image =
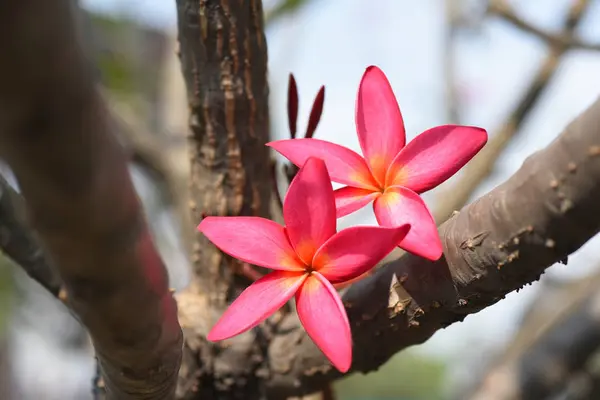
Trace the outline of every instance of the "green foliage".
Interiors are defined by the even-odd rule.
[[[109,89],[118,93],[126,94],[135,91],[135,84],[132,71],[126,60],[123,59],[114,54],[101,54],[97,60],[97,64],[102,74],[103,82]]]
[[[445,366],[441,360],[436,360],[412,351],[406,351],[397,355],[376,372],[366,375],[355,374],[343,380],[336,384],[336,391],[340,400],[385,400],[389,399],[402,400],[435,400],[443,398],[443,386],[445,375]]]
[[[112,91],[123,94],[130,94],[136,90],[136,77],[132,60],[128,58],[121,49],[116,48],[115,44],[124,41],[127,37],[131,35],[131,30],[135,23],[131,21],[102,15],[90,14],[92,25],[98,48],[95,54],[95,60],[101,74],[103,84]]]

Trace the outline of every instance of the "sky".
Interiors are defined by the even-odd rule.
[[[444,27],[443,0],[383,0],[367,3],[361,0],[332,1],[316,0],[299,12],[276,23],[267,32],[274,137],[286,137],[288,133],[284,110],[288,73],[294,72],[299,86],[300,102],[299,131],[305,126],[312,101],[321,83],[327,85],[323,118],[317,131],[317,137],[359,150],[354,125],[354,101],[359,80],[365,67],[372,64],[380,66],[388,76],[402,109],[409,139],[429,127],[446,123],[444,87],[443,48]],[[501,21],[487,19],[475,27],[477,34],[460,36],[456,52],[458,81],[461,92],[466,93],[462,124],[483,126],[493,135],[534,74],[546,52],[545,44]],[[528,155],[544,147],[579,113],[595,100],[600,92],[600,55],[581,51],[573,51],[563,59],[558,72],[543,97],[501,159],[499,168],[474,195],[479,196],[505,180],[517,170]],[[510,338],[521,312],[538,289],[536,284],[508,296],[503,301],[440,332],[422,347],[422,351],[456,357],[476,342],[494,348]],[[84,6],[97,11],[122,14],[174,32],[176,19],[175,1],[141,0],[83,0]],[[571,2],[569,0],[512,0],[511,4],[523,18],[548,31],[557,31]],[[600,242],[595,239],[570,258],[568,267],[558,265],[549,269],[548,275],[564,279],[573,279],[589,273],[600,260],[591,249]],[[600,2],[592,2],[591,9],[578,34],[590,42],[600,43]],[[454,182],[426,194],[426,201],[435,208],[435,199]],[[367,209],[359,215],[360,224],[375,224],[373,214]],[[340,227],[358,220],[340,220]]]

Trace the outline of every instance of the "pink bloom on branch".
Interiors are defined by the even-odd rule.
[[[434,219],[419,194],[428,191],[448,179],[467,163],[487,143],[487,132],[482,128],[467,126],[445,125],[432,128],[422,133],[405,146],[405,127],[399,107],[391,87],[384,73],[376,66],[367,67],[360,83],[356,104],[356,126],[360,144],[364,157],[349,149],[333,143],[316,139],[296,139],[275,141],[267,144],[298,166],[303,165],[308,158],[314,156],[324,160],[332,181],[348,185],[335,191],[337,217],[342,217],[360,209],[372,202],[378,223],[382,226],[396,226],[407,223],[411,224],[411,229],[399,244],[401,248],[420,256],[433,260],[440,259],[443,250]]]
[[[269,220],[257,217],[206,217],[197,228],[213,243],[224,252],[245,262],[275,270],[249,286],[229,307],[208,335],[208,340],[215,341],[226,339],[253,328],[277,310],[295,295],[298,315],[309,336],[338,370],[345,372],[350,368],[352,353],[351,333],[347,316],[339,295],[332,285],[354,279],[369,270],[394,249],[397,243],[406,235],[410,228],[408,224],[392,228],[369,226],[349,228],[336,233],[335,201],[330,179],[324,162],[316,158],[308,158],[290,185],[283,207],[285,227]]]

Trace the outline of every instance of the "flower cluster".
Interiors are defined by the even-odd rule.
[[[442,245],[433,219],[420,194],[435,187],[450,177],[469,161],[487,142],[487,134],[484,129],[466,126],[447,125],[430,128],[406,145],[403,118],[388,80],[379,68],[372,66],[367,68],[360,83],[356,105],[356,128],[364,157],[349,149],[333,143],[312,138],[312,131],[307,137],[275,141],[268,144],[300,168],[290,186],[283,202],[284,226],[260,217],[205,217],[198,227],[210,241],[224,252],[247,263],[261,266],[274,270],[252,284],[233,302],[208,335],[208,340],[215,341],[226,339],[253,328],[294,297],[299,318],[309,336],[338,370],[345,372],[350,368],[352,356],[352,339],[347,314],[333,285],[353,280],[371,269],[397,246],[431,260],[436,260],[442,256]],[[336,233],[336,218],[352,213],[372,202],[379,226],[353,226]],[[347,185],[334,191],[331,181]]]

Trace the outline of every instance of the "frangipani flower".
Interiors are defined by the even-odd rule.
[[[224,252],[247,263],[263,266],[274,270],[250,285],[230,306],[209,333],[208,340],[215,341],[226,339],[253,328],[282,306],[295,295],[298,315],[309,336],[338,370],[345,372],[350,368],[352,353],[351,333],[346,313],[340,298],[332,283],[344,282],[362,275],[393,250],[397,243],[406,235],[410,228],[408,224],[392,228],[372,226],[352,227],[336,233],[335,203],[330,179],[323,161],[315,158],[308,158],[290,185],[283,207],[285,227],[269,220],[257,217],[206,217],[197,228]]]
[[[367,67],[360,83],[356,104],[356,124],[359,141],[364,157],[349,149],[333,143],[317,139],[292,139],[275,141],[268,144],[299,167],[312,155],[324,160],[332,181],[348,185],[334,191],[338,218],[356,211],[372,202],[378,223],[382,226],[396,226],[407,223],[412,225],[407,236],[399,243],[399,247],[417,255],[433,260],[439,259],[442,254],[442,246],[435,222],[426,205],[419,195],[435,187],[453,175],[473,157],[487,142],[487,134],[484,129],[470,126],[445,125],[432,128],[422,133],[405,146],[405,127],[399,107],[391,87],[384,73],[376,66]]]

